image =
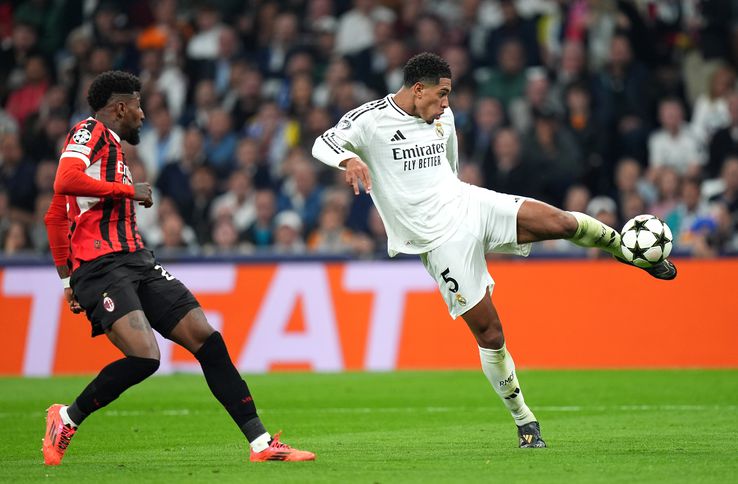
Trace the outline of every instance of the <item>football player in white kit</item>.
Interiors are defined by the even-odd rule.
[[[451,316],[464,319],[478,342],[483,372],[512,415],[518,428],[519,447],[545,447],[537,419],[525,403],[512,358],[507,350],[499,316],[490,298],[494,282],[487,269],[485,253],[499,252],[529,255],[531,242],[553,239],[567,239],[580,246],[601,248],[622,261],[619,232],[585,214],[565,211],[533,199],[500,193],[463,183],[458,178],[458,150],[453,115],[448,101],[452,86],[450,68],[444,59],[432,53],[422,53],[409,60],[404,68],[404,84],[398,92],[365,104],[345,114],[337,125],[316,139],[312,152],[314,157],[326,164],[346,170],[345,177],[357,196],[361,183],[370,194],[386,228],[390,257],[399,253],[418,254],[430,275],[436,279]],[[674,279],[677,268],[669,261],[645,270],[658,279]]]

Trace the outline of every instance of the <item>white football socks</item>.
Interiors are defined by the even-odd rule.
[[[510,412],[515,421],[516,425],[520,426],[537,420],[526,404],[518,381],[513,360],[504,345],[498,350],[479,347],[481,361],[483,372],[494,389]]]
[[[62,421],[65,425],[69,425],[74,428],[78,428],[78,425],[72,421],[67,412],[68,406],[64,406],[60,409],[59,413]]]
[[[258,453],[268,448],[271,440],[271,435],[267,432],[262,434],[255,439],[251,443],[250,441],[250,446],[253,451]]]

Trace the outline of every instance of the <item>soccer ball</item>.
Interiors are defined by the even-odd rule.
[[[672,233],[668,225],[654,215],[645,214],[638,215],[626,222],[621,233],[621,248],[624,258],[638,267],[645,268],[651,267],[661,262],[668,257],[672,249]]]

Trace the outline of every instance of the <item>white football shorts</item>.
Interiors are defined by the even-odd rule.
[[[476,305],[484,297],[487,287],[492,294],[494,281],[488,271],[485,254],[493,252],[528,256],[531,249],[531,244],[517,244],[517,213],[525,198],[496,192],[475,186],[469,185],[469,201],[467,214],[458,214],[464,219],[453,236],[438,247],[421,255],[421,259],[428,272],[437,282],[450,314],[455,319]]]

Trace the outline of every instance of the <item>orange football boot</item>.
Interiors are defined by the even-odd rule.
[[[311,452],[295,449],[284,443],[280,442],[279,438],[281,431],[272,437],[269,447],[260,452],[254,452],[252,448],[250,455],[250,462],[279,461],[311,461],[315,460],[315,454]]]
[[[76,428],[63,423],[59,411],[65,405],[59,404],[55,404],[47,409],[46,424],[46,432],[43,441],[43,446],[42,450],[44,457],[44,463],[47,465],[59,465],[69,444],[71,439],[76,432]]]

